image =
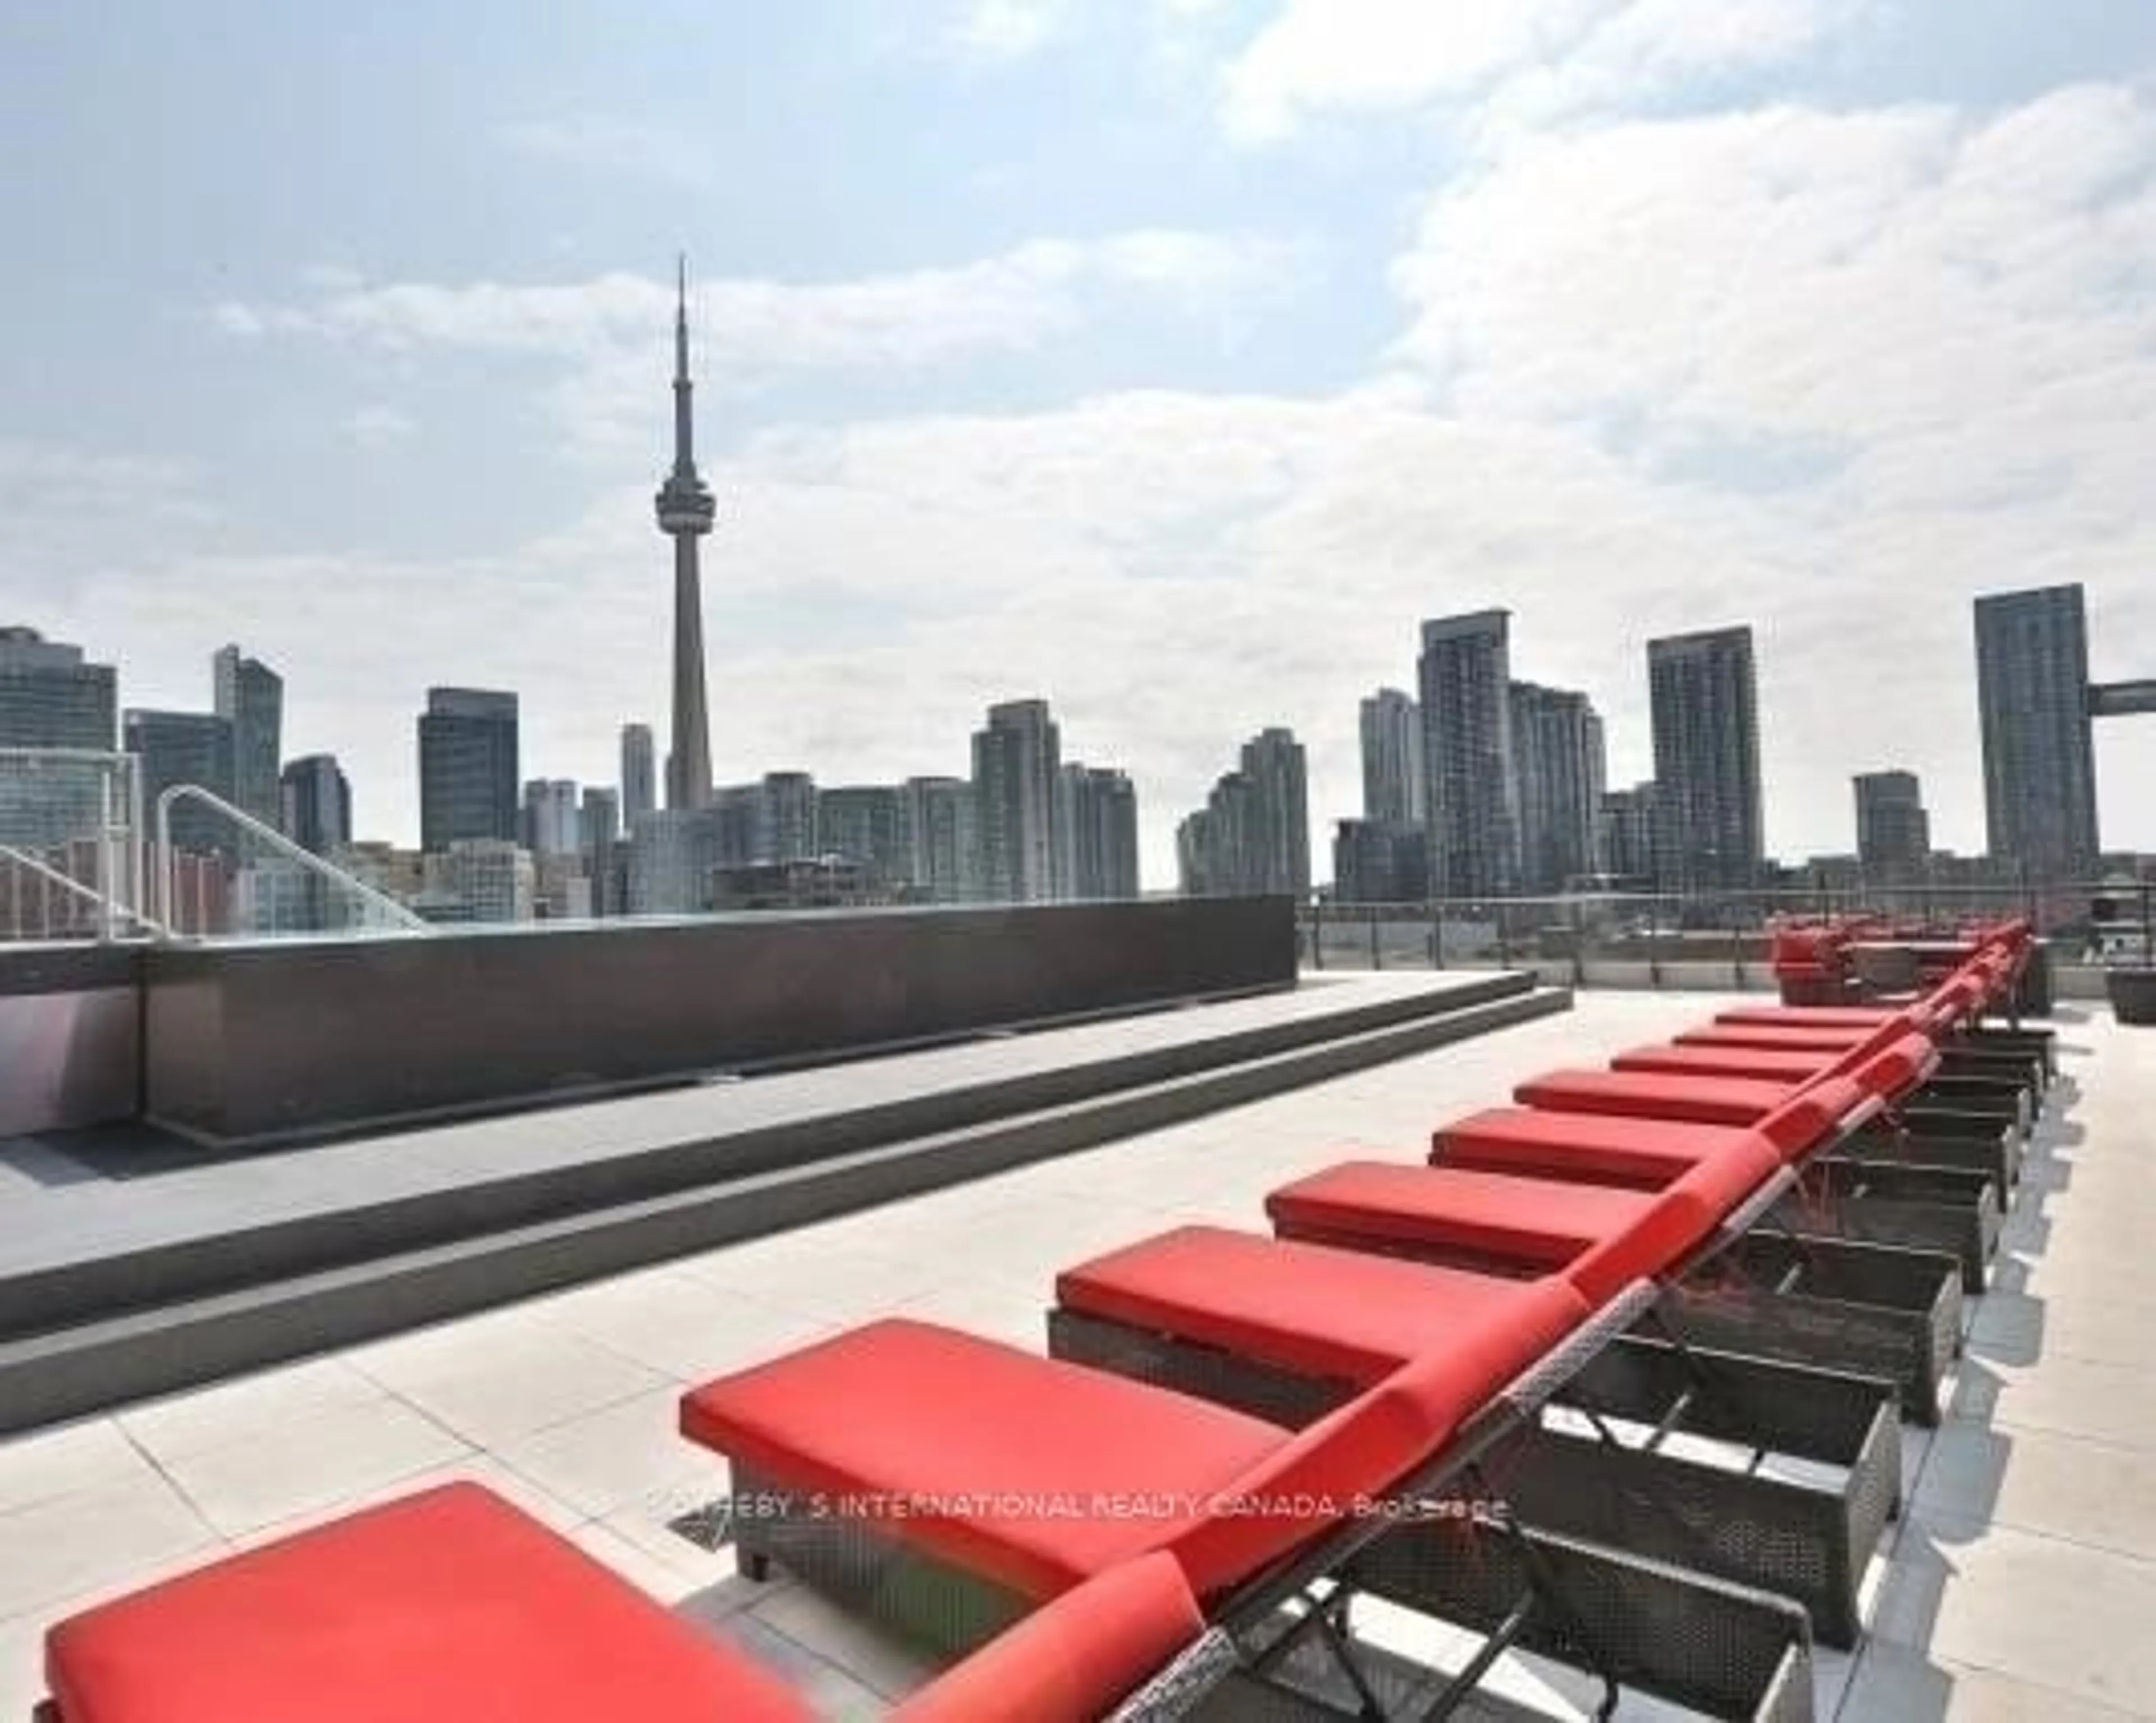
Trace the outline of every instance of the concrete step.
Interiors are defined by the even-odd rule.
[[[635,1150],[597,1146],[585,1156],[459,1181],[397,1197],[325,1202],[319,1209],[253,1225],[231,1222],[138,1249],[87,1250],[49,1267],[0,1275],[0,1338],[275,1279],[624,1202],[683,1190],[1109,1095],[1392,1027],[1449,1018],[1460,1010],[1531,995],[1532,978],[1509,972],[1464,981],[1445,989],[1351,1003],[1321,1014],[1229,1028],[1197,1037],[1164,1035],[1158,1044],[1130,1052],[1076,1059],[1001,1078],[921,1087],[896,1098],[804,1110],[772,1123],[652,1143]]]
[[[731,1172],[693,1187],[589,1206],[573,1213],[470,1228],[460,1236],[74,1320],[0,1341],[0,1431],[26,1428],[660,1260],[846,1213],[1177,1122],[1570,1008],[1568,991],[1509,989],[1492,998],[1193,1073],[788,1165]]]

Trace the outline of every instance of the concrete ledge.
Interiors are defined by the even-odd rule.
[[[1291,906],[1286,899],[1224,899],[782,915],[406,938],[157,949],[146,959],[145,1114],[157,1122],[207,1142],[231,1146],[609,1090],[773,1061],[912,1044],[998,1027],[1294,984],[1296,956]]]
[[[0,1138],[99,1124],[134,1117],[141,1101],[141,1005],[139,992],[142,947],[126,946],[0,946]]]
[[[1458,1013],[1527,996],[1527,977],[1502,974],[1363,999],[1353,989],[1323,1011],[1245,1012],[1173,1013],[1137,1044],[1121,1034],[1087,1050],[1056,1034],[1014,1042],[960,1076],[949,1056],[914,1055],[875,1068],[784,1076],[706,1092],[711,1104],[687,1108],[629,1098],[575,1110],[367,1138],[345,1146],[333,1158],[365,1161],[356,1178],[318,1148],[226,1162],[213,1170],[222,1196],[196,1186],[184,1203],[145,1197],[137,1214],[148,1223],[132,1241],[93,1225],[74,1238],[49,1222],[44,1246],[0,1253],[0,1336],[80,1322],[143,1304],[171,1301],[727,1180],[798,1170],[821,1161],[1191,1077],[1392,1028],[1457,1021]],[[302,1199],[267,1213],[252,1197],[259,1184]],[[414,1150],[431,1171],[408,1182],[403,1167]]]
[[[1129,1136],[1569,1008],[1568,993],[1523,992],[1515,977],[1508,995],[1101,1096],[670,1192],[483,1232],[473,1236],[108,1315],[0,1341],[0,1432],[25,1428],[677,1255],[790,1228]]]

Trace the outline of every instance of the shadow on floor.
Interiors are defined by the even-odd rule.
[[[194,1144],[151,1125],[132,1121],[0,1140],[0,1167],[29,1182],[51,1189],[90,1183],[121,1182],[191,1170],[247,1156],[237,1151],[217,1150]]]

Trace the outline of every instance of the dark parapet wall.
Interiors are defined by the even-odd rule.
[[[145,954],[144,1112],[153,1120],[203,1140],[238,1144],[338,1132],[363,1124],[488,1110],[788,1061],[813,1060],[1023,1024],[1293,984],[1297,954],[1291,904],[1281,897],[777,915],[366,941],[295,941],[158,949]]]
[[[115,1121],[133,1117],[140,1102],[141,951],[126,946],[0,946],[0,1139]]]

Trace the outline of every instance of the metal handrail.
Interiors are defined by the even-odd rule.
[[[147,885],[141,871],[140,849],[141,782],[137,756],[109,750],[12,745],[0,747],[0,762],[29,762],[38,766],[80,766],[96,768],[100,809],[96,836],[98,884],[94,889],[56,871],[13,846],[8,846],[11,859],[43,878],[62,882],[67,889],[95,902],[99,911],[97,936],[103,942],[117,936],[116,915],[155,932],[167,932],[162,923],[136,906]],[[115,808],[115,777],[120,780],[125,809]]]
[[[323,859],[270,826],[200,786],[183,783],[167,787],[157,797],[156,816],[163,900],[159,907],[168,920],[177,890],[177,853],[170,842],[171,809],[182,799],[199,803],[233,821],[240,829],[335,885],[344,887],[408,931],[434,934],[436,927],[393,898]]]
[[[0,859],[14,864],[108,913],[115,910],[139,926],[160,935],[169,931],[162,922],[146,913],[91,887],[13,845],[0,844]]]

